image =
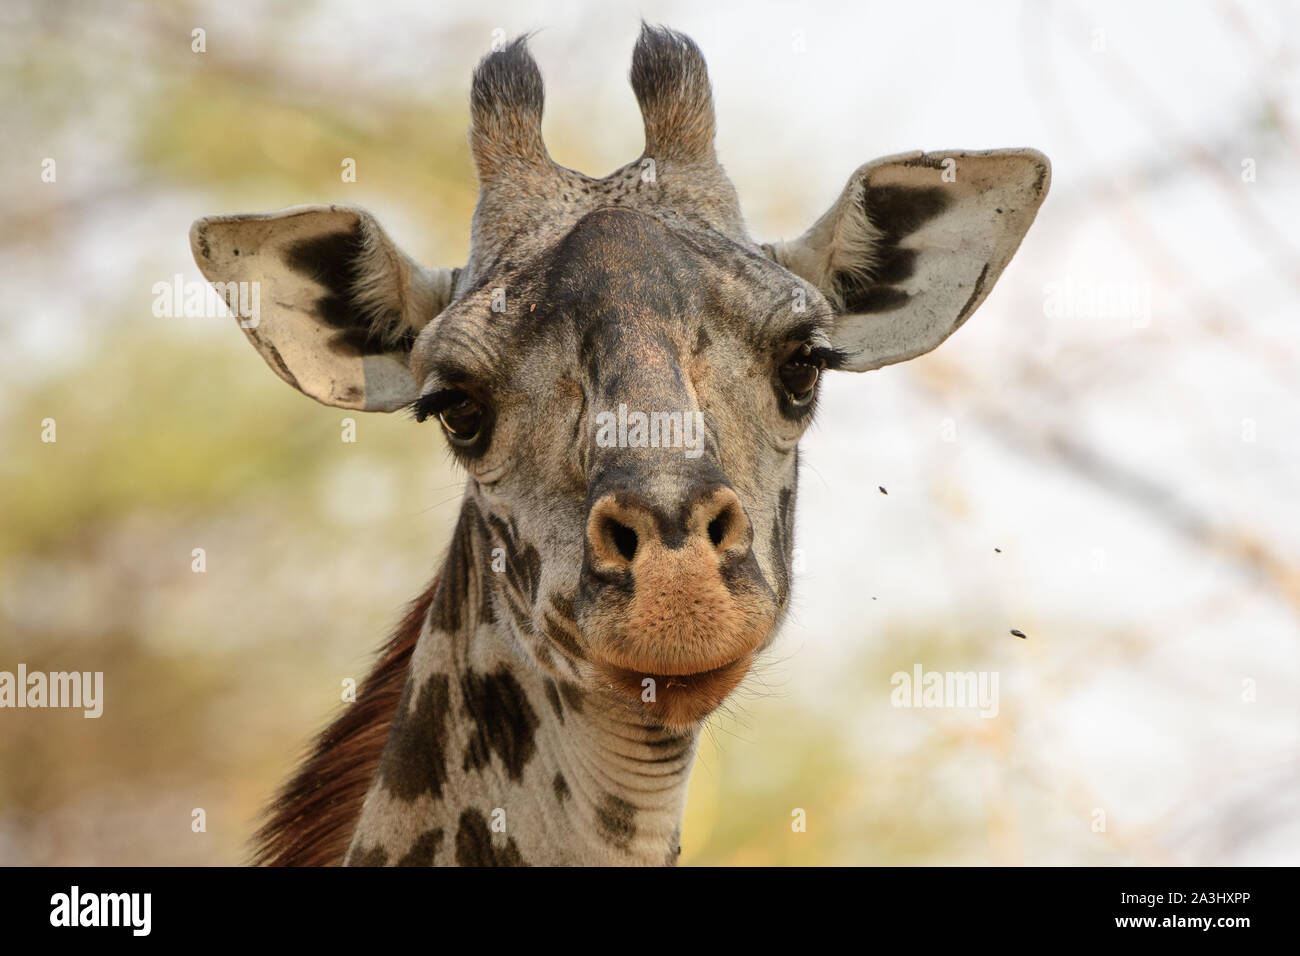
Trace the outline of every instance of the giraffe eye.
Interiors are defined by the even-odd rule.
[[[445,406],[438,412],[439,419],[449,439],[453,444],[463,447],[471,445],[477,440],[481,431],[485,415],[483,406],[472,398],[461,393],[459,398],[453,398],[452,403]]]
[[[797,408],[804,407],[811,403],[815,393],[815,388],[824,364],[822,359],[814,354],[811,346],[805,343],[779,368],[779,377],[791,404]]]
[[[450,443],[464,453],[478,444],[486,429],[489,418],[486,405],[475,398],[468,391],[453,388],[435,392],[423,396],[414,403],[413,413],[416,420],[422,422],[433,416],[437,416]]]

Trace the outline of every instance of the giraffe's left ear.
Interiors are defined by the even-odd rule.
[[[771,258],[822,290],[838,312],[832,343],[849,357],[843,368],[862,372],[913,358],[934,349],[964,323],[986,296],[1021,242],[1048,190],[1051,164],[1042,153],[1028,149],[973,152],[910,153],[881,159],[857,169],[834,206],[797,240],[764,246]]]

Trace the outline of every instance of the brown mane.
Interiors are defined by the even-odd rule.
[[[427,615],[438,583],[436,577],[423,594],[410,604],[400,624],[381,651],[378,662],[363,682],[356,700],[319,735],[301,767],[268,808],[267,819],[256,835],[253,861],[256,866],[320,866],[341,865],[365,797],[376,772],[407,673],[408,664]]]

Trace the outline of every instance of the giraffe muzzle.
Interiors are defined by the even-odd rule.
[[[752,552],[753,529],[738,496],[727,484],[712,482],[697,487],[674,512],[655,507],[645,496],[625,488],[599,496],[590,509],[586,532],[586,554],[575,612],[601,683],[637,701],[648,714],[670,726],[687,727],[714,710],[748,673],[755,653],[774,627],[778,609]]]

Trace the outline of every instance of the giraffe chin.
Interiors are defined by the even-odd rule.
[[[690,674],[658,674],[621,667],[610,663],[596,663],[597,679],[604,685],[629,698],[648,717],[671,730],[684,731],[691,729],[715,710],[738,686],[747,674],[755,656],[751,652],[719,667]],[[654,700],[644,700],[652,686]],[[644,684],[647,679],[653,680],[653,685]]]

